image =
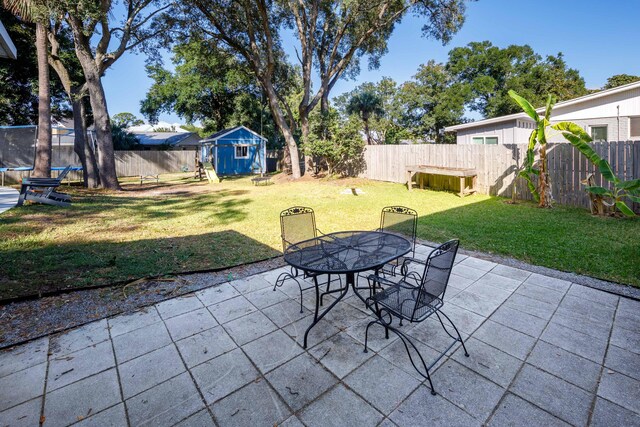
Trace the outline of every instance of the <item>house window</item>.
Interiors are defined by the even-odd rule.
[[[631,117],[630,120],[630,139],[636,140],[640,140],[640,117]]]
[[[248,146],[235,146],[235,158],[238,159],[248,158]]]
[[[606,142],[608,141],[607,136],[607,126],[605,125],[600,125],[598,126],[591,126],[591,136],[594,142]]]
[[[493,145],[498,144],[498,137],[494,136],[490,136],[492,137],[473,137],[472,140],[473,144],[486,144]]]

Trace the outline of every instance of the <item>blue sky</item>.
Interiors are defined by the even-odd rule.
[[[495,45],[502,47],[512,44],[528,44],[538,53],[543,55],[563,53],[568,66],[578,69],[585,80],[588,88],[600,88],[611,75],[622,73],[640,75],[640,0],[540,0],[533,2],[513,0],[481,0],[468,4],[466,23],[446,47],[434,40],[421,37],[421,22],[413,17],[408,17],[397,26],[389,42],[389,53],[383,58],[379,69],[369,71],[364,63],[362,71],[356,80],[342,80],[335,85],[331,96],[336,96],[366,81],[377,81],[386,75],[400,83],[410,79],[415,73],[419,65],[431,59],[445,63],[449,49],[475,41],[489,40]],[[140,104],[151,84],[144,70],[144,55],[125,54],[106,74],[103,80],[108,102],[110,114],[127,111],[140,116],[139,110]],[[163,114],[159,119],[172,122],[184,122],[175,115]],[[292,59],[296,40],[285,40],[286,48]]]

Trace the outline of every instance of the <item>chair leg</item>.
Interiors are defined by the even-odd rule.
[[[302,286],[295,276],[287,272],[284,272],[279,275],[274,285],[273,290],[274,291],[276,291],[276,288],[281,287],[284,283],[285,280],[290,279],[294,280],[297,284],[299,288],[300,292],[300,313],[303,313],[303,305],[302,301],[303,297],[303,291]]]
[[[464,342],[459,331],[451,319],[443,312],[439,310],[435,312],[435,313],[439,320],[443,328],[448,335],[460,342],[461,342],[466,357],[469,357],[469,354],[467,350]],[[440,316],[441,313],[448,321],[453,327],[457,335],[457,338],[452,335],[451,335],[445,326]]]
[[[365,348],[364,352],[368,352],[367,347],[369,327],[373,324],[379,324],[385,328],[387,332],[390,330],[398,336],[404,345],[411,363],[415,370],[423,377],[429,381],[432,396],[437,394],[433,385],[427,365],[418,349],[409,337],[402,332],[380,320],[379,318],[370,322],[367,326],[365,333]],[[424,369],[424,374],[419,368],[413,358],[409,347],[410,345],[418,356],[423,369]]]

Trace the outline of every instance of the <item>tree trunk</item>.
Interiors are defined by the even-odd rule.
[[[48,56],[48,42],[45,26],[36,22],[36,42],[38,73],[38,127],[33,176],[38,177],[51,177],[52,155],[51,107],[50,104],[50,82]]]
[[[121,190],[116,174],[115,159],[111,129],[111,125],[107,107],[106,99],[100,76],[89,54],[78,49],[76,49],[81,64],[86,78],[94,120],[94,126],[96,134],[98,154],[97,155],[97,163],[101,187],[109,189]]]
[[[74,124],[74,151],[80,159],[82,164],[84,185],[87,188],[97,188],[100,184],[95,155],[91,143],[87,137],[86,120],[86,115],[84,99],[72,96],[72,104]]]
[[[277,125],[284,137],[286,146],[285,159],[287,158],[287,151],[290,158],[291,172],[294,179],[298,179],[301,177],[301,173],[298,150],[297,144],[293,135],[293,131],[287,123],[282,110],[279,104],[278,98],[274,89],[270,81],[267,80],[262,82],[264,88],[268,99],[271,111]]]
[[[310,128],[308,115],[306,112],[300,111],[300,123],[302,138],[303,143],[307,143],[309,138]],[[308,171],[313,174],[315,167],[313,156],[307,153],[305,156],[305,162],[306,164],[305,171]]]
[[[367,140],[367,144],[370,145],[372,145],[372,139],[371,137],[367,118],[365,118],[364,120],[363,118],[364,125],[364,129]]]
[[[552,207],[552,204],[549,178],[548,174],[546,154],[546,144],[541,144],[540,151],[540,164],[539,187],[539,207],[548,208]]]

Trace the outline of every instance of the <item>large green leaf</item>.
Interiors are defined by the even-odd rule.
[[[552,128],[561,132],[568,132],[578,137],[585,142],[592,142],[592,138],[583,128],[576,124],[572,122],[560,122],[552,126]]]
[[[526,182],[529,189],[536,202],[539,202],[539,194],[531,178],[527,172],[528,171],[520,171],[519,176],[523,178]]]
[[[579,137],[573,134],[569,133],[563,133],[564,138],[566,139],[584,155],[590,160],[593,164],[598,165],[602,159],[591,147],[591,146],[584,141]]]
[[[626,196],[632,201],[638,203],[640,203],[640,196],[630,195],[632,194],[627,194]]]
[[[524,98],[519,95],[513,90],[509,90],[508,95],[513,99],[514,99],[523,110],[526,114],[538,123],[540,119],[534,107]]]
[[[548,96],[546,105],[544,118],[549,122],[550,118],[553,106],[555,103],[555,98],[553,95],[549,94]]]
[[[589,192],[598,195],[608,196],[612,196],[612,195],[611,191],[603,187],[599,186],[585,186],[585,189]]]
[[[635,180],[630,180],[622,182],[618,185],[619,188],[631,191],[638,189],[640,189],[640,179],[633,179]]]
[[[605,179],[611,182],[614,182],[617,186],[620,182],[620,181],[614,173],[610,165],[605,159],[601,159],[598,163],[597,165],[600,172]]]
[[[528,150],[529,151],[533,152],[533,151],[535,148],[537,132],[538,131],[534,130],[530,133],[529,139]]]
[[[635,216],[635,214],[632,209],[631,209],[622,201],[617,201],[615,204],[618,209],[625,215],[631,217]]]
[[[537,129],[537,139],[538,143],[542,145],[546,144],[545,127],[549,124],[547,120],[543,118],[543,119],[538,122]]]

